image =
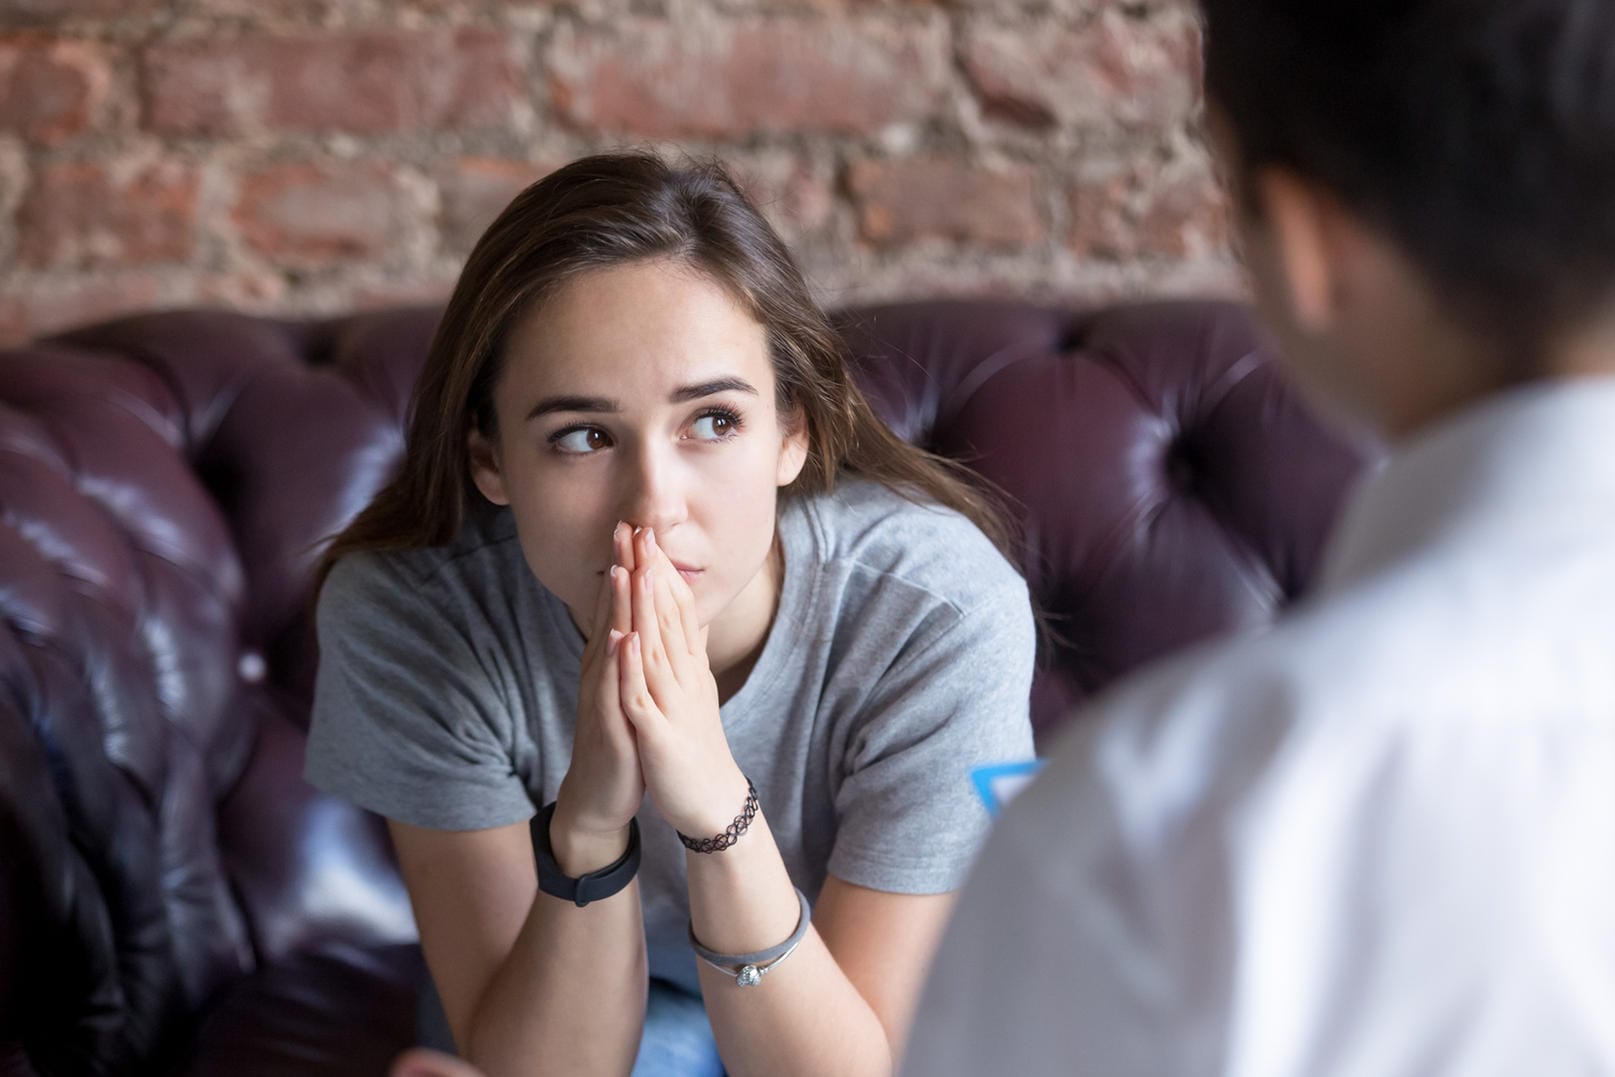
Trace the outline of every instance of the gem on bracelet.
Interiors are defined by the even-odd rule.
[[[740,987],[754,986],[760,982],[761,974],[756,966],[747,964],[740,969],[736,977],[736,982]]]

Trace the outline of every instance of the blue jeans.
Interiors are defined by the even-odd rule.
[[[723,1077],[724,1070],[702,999],[664,981],[651,980],[643,1037],[631,1077]]]
[[[639,1051],[631,1077],[723,1077],[724,1070],[702,1000],[665,981],[653,979],[650,983],[644,1029]],[[429,975],[424,977],[418,997],[417,1016],[417,1038],[419,1044],[455,1054],[454,1043],[435,987]]]

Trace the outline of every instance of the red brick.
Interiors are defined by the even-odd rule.
[[[1029,168],[993,169],[963,161],[929,158],[891,161],[866,160],[853,163],[847,171],[847,186],[858,212],[860,235],[867,241],[881,245],[901,244],[928,238],[944,238],[997,247],[1032,245],[1044,236],[1035,195],[1035,177]]]
[[[346,307],[353,310],[375,310],[446,303],[456,283],[456,277],[428,277],[421,278],[406,277],[388,280],[355,289]]]
[[[286,294],[286,280],[280,273],[261,270],[248,270],[224,275],[209,273],[197,279],[190,290],[195,302],[206,305],[222,305],[236,309],[251,310],[274,310]]]
[[[835,196],[828,168],[821,168],[803,155],[779,152],[730,162],[732,170],[747,195],[782,236],[788,239],[795,239],[821,232],[830,223],[835,204]]]
[[[100,114],[110,80],[110,69],[103,49],[87,42],[20,36],[0,40],[0,132],[12,132],[34,142],[48,145],[59,143],[88,129]]]
[[[463,158],[440,176],[442,241],[445,249],[458,253],[469,252],[485,230],[519,192],[553,169],[552,165],[540,165],[525,161],[496,158]]]
[[[157,305],[160,297],[160,286],[150,273],[140,273],[99,280],[84,280],[67,283],[52,281],[9,286],[0,295],[0,346],[19,344],[46,334],[125,314],[148,310]]]
[[[1038,301],[1056,298],[1048,284],[1048,270],[991,258],[938,258],[919,251],[898,251],[874,265],[820,275],[815,281],[829,297],[847,296],[860,305],[902,300],[953,298],[997,298]]]
[[[399,178],[386,166],[376,162],[346,163],[336,166],[300,162],[274,165],[243,177],[231,216],[247,247],[277,264],[305,265],[381,256],[415,226]]]
[[[166,6],[168,0],[5,0],[4,6],[0,8],[0,22],[13,23],[53,23],[76,17],[102,17],[141,14],[158,10]]]
[[[1145,129],[1170,127],[1190,116],[1200,97],[1199,30],[1193,18],[1181,11],[1161,13],[1152,18],[1131,17],[1109,7],[1077,30],[1051,28],[1041,32],[986,25],[973,26],[967,33],[962,52],[966,75],[987,116],[1031,128],[1053,127]]]
[[[938,108],[949,67],[946,28],[939,20],[898,25],[868,20],[739,20],[680,26],[640,19],[597,31],[576,31],[564,25],[553,40],[545,65],[557,113],[579,129],[660,137],[730,137],[762,132],[872,133],[892,123],[922,121]]]
[[[334,32],[311,36],[184,40],[158,44],[146,52],[145,126],[159,133],[214,136],[248,134],[260,131],[376,133],[502,125],[525,97],[520,69],[508,34],[483,29],[461,28],[408,32]]]
[[[874,12],[898,12],[931,9],[944,10],[954,4],[969,4],[973,0],[763,0],[705,0],[711,7],[727,12],[750,16],[758,15],[759,9],[771,9],[781,11],[796,9],[791,13],[798,14],[805,10],[831,17],[861,16]]]
[[[1071,226],[1067,243],[1079,256],[1110,260],[1134,260],[1142,258],[1181,259],[1195,255],[1227,254],[1230,239],[1226,200],[1208,169],[1191,166],[1163,169],[1131,165],[1105,170],[1076,179],[1069,192]]]
[[[188,0],[192,13],[210,16],[249,16],[261,21],[270,18],[305,19],[307,24],[318,25],[320,19],[333,9],[341,7],[348,0]]]
[[[114,162],[74,162],[43,166],[36,173],[18,211],[18,261],[29,268],[73,268],[145,265],[189,260],[196,248],[198,176],[194,168],[173,161],[152,163]]]

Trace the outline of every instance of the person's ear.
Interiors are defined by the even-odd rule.
[[[776,486],[784,487],[795,481],[805,466],[810,444],[808,423],[802,410],[798,406],[782,416],[783,435],[777,465]]]
[[[486,499],[496,505],[509,505],[510,501],[506,490],[498,448],[494,443],[473,426],[468,436],[468,452],[471,475],[474,483]]]
[[[1340,313],[1357,246],[1354,219],[1329,192],[1286,169],[1266,166],[1252,177],[1257,213],[1273,258],[1274,284],[1281,288],[1294,326],[1305,332],[1316,334],[1332,329]]]

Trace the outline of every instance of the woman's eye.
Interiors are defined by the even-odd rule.
[[[711,413],[700,416],[691,426],[695,438],[699,440],[721,440],[733,434],[739,426],[738,417],[723,413]]]
[[[591,453],[609,446],[609,439],[604,431],[593,427],[584,427],[565,431],[551,437],[550,441],[556,450],[565,454],[582,455]]]

